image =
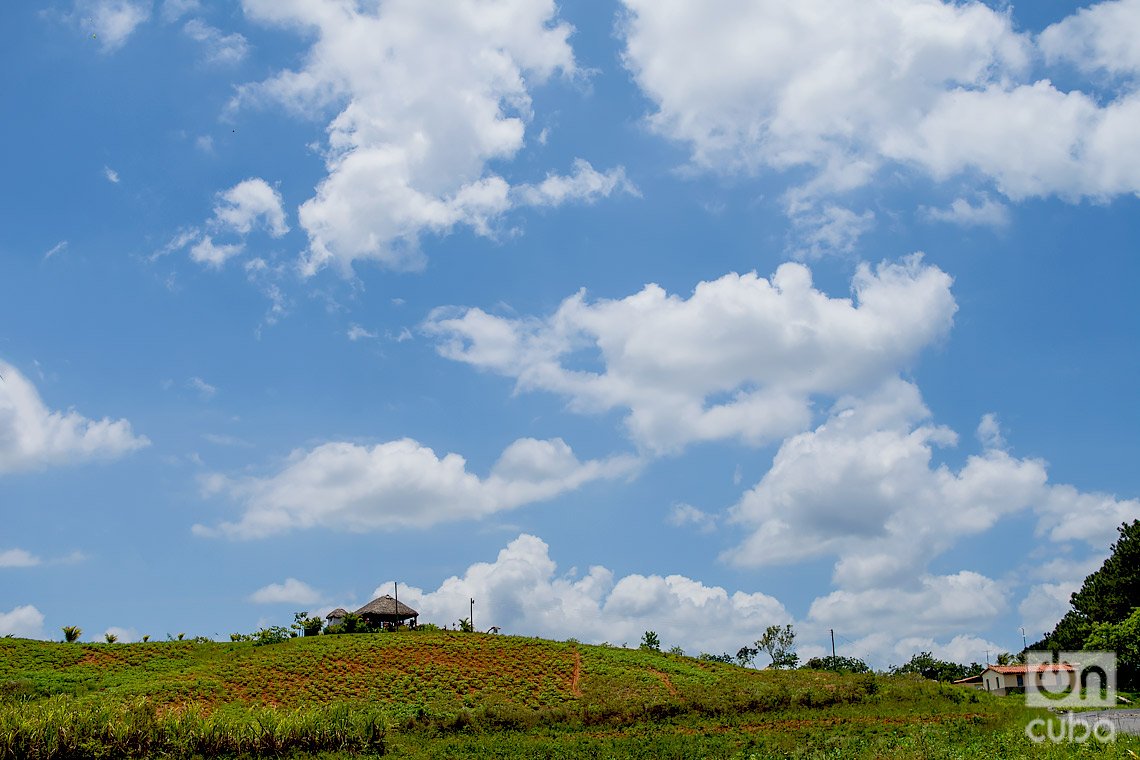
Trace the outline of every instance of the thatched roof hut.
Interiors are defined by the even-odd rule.
[[[330,621],[330,625],[335,625],[340,623],[345,618],[348,613],[344,608],[336,608],[329,613],[325,618]]]
[[[418,612],[389,595],[384,595],[370,602],[356,611],[355,614],[373,624],[398,624],[405,620],[418,618]]]

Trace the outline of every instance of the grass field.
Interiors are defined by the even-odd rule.
[[[293,756],[304,757],[383,756],[403,757],[802,758],[1140,757],[1140,740],[1127,736],[1112,744],[1033,744],[1023,729],[1036,714],[1024,709],[1019,698],[1001,698],[908,677],[844,676],[808,671],[757,671],[661,653],[514,637],[450,632],[404,632],[396,634],[310,637],[267,646],[239,643],[66,644],[0,638],[0,758]]]

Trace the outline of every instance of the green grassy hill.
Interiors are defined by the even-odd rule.
[[[662,653],[515,637],[451,632],[403,632],[395,634],[328,636],[294,639],[280,644],[168,642],[137,644],[76,644],[0,639],[0,758],[196,756],[316,754],[479,757],[873,757],[1070,756],[1045,753],[1023,736],[1027,714],[1018,702],[912,678],[838,675],[811,671],[758,671]]]

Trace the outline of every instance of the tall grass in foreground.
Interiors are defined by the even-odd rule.
[[[253,707],[225,708],[209,712],[193,707],[162,712],[143,699],[123,703],[80,701],[64,696],[46,700],[0,705],[0,760],[77,760],[83,758],[211,757],[274,756],[302,753],[386,754],[386,723],[381,711],[363,706],[337,706],[294,710]]]

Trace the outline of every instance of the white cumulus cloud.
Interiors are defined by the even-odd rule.
[[[1135,30],[1140,27],[1140,0],[1111,0],[1082,8],[1075,13],[1043,31],[1039,39],[1039,47],[1050,61],[1069,61],[1087,72],[1103,70],[1113,74],[1135,74],[1140,72],[1140,47]]]
[[[890,631],[894,637],[964,633],[987,628],[1006,610],[1006,592],[998,582],[974,572],[962,571],[951,575],[941,576],[922,575],[911,587],[878,588],[855,591],[839,589],[811,603],[808,617],[815,622],[858,635],[867,635],[879,631]]]
[[[639,191],[628,179],[623,168],[617,168],[603,173],[596,170],[589,162],[579,159],[574,162],[574,173],[570,175],[549,174],[540,184],[521,185],[514,190],[520,202],[526,205],[539,206],[557,206],[572,200],[590,202],[607,197],[616,192],[622,192],[633,195],[639,195]]]
[[[571,637],[590,643],[638,644],[644,631],[655,630],[666,647],[680,645],[690,653],[735,651],[743,644],[751,641],[768,625],[792,622],[791,616],[777,599],[761,592],[734,592],[680,575],[627,575],[617,579],[609,568],[593,565],[583,576],[573,572],[560,574],[546,543],[534,535],[522,534],[501,550],[494,561],[473,564],[460,576],[449,577],[434,591],[401,586],[399,599],[419,611],[421,621],[448,625],[468,616],[468,599],[475,598],[475,624],[479,630],[500,625],[506,633],[541,636],[562,640]],[[374,594],[391,593],[392,583],[380,584]]]
[[[150,3],[130,0],[77,0],[70,18],[79,23],[84,32],[91,35],[105,53],[111,53],[121,48],[134,31],[150,18]]]
[[[143,436],[135,436],[127,419],[90,419],[73,410],[53,411],[46,407],[33,384],[13,366],[0,361],[0,446],[0,473],[37,469],[48,466],[69,464],[87,460],[114,459],[149,445],[149,440]]]
[[[485,479],[468,471],[464,457],[453,453],[438,457],[433,450],[409,438],[368,447],[344,442],[327,443],[308,450],[296,450],[278,473],[269,477],[234,480],[215,475],[206,482],[208,492],[223,492],[244,504],[245,512],[237,523],[223,523],[215,529],[195,525],[195,532],[204,535],[220,534],[235,538],[257,538],[289,530],[319,527],[356,531],[425,528],[446,521],[475,519],[555,497],[599,478],[613,478],[630,472],[637,462],[627,457],[580,462],[562,439],[542,440],[523,438],[508,445]]]
[[[326,176],[299,209],[299,222],[309,236],[309,249],[302,262],[302,271],[310,275],[330,264],[347,273],[355,261],[369,260],[391,268],[414,269],[423,265],[418,243],[424,234],[445,234],[457,226],[467,226],[479,234],[491,234],[494,222],[517,203],[549,205],[570,200],[591,200],[629,186],[620,169],[598,173],[582,161],[571,176],[515,189],[489,166],[492,162],[512,159],[524,146],[526,128],[534,116],[530,90],[556,74],[573,76],[578,72],[568,40],[572,28],[559,20],[554,0],[499,0],[490,4],[473,0],[347,4],[328,0],[288,4],[275,0],[243,0],[244,13],[253,21],[295,29],[313,41],[298,69],[282,71],[264,81],[243,87],[234,105],[273,101],[310,118],[326,118],[329,110],[337,114],[327,126]]]
[[[214,209],[213,224],[218,229],[243,235],[250,233],[256,226],[263,226],[266,232],[277,239],[289,231],[286,221],[282,198],[279,192],[263,179],[254,177],[247,179],[218,194]]]
[[[256,229],[260,228],[273,238],[280,238],[289,232],[281,194],[264,179],[254,177],[242,181],[231,187],[216,194],[212,217],[204,225],[205,229],[194,227],[180,230],[164,247],[153,255],[152,259],[189,247],[191,260],[211,268],[220,269],[231,259],[241,254],[245,249],[246,237]],[[264,260],[256,259],[247,265],[247,271],[267,268]],[[215,242],[214,235],[235,237],[234,242]]]
[[[653,451],[673,450],[694,441],[738,438],[751,443],[777,440],[810,424],[814,395],[833,396],[876,385],[911,364],[922,349],[948,333],[956,309],[949,275],[913,256],[902,262],[859,267],[852,282],[853,298],[833,298],[813,287],[810,270],[799,264],[783,264],[769,281],[754,274],[728,274],[714,281],[699,283],[688,298],[670,294],[654,284],[624,299],[589,302],[583,291],[565,300],[553,315],[543,318],[500,318],[477,308],[435,310],[423,327],[436,338],[440,355],[515,379],[518,390],[542,390],[565,395],[576,412],[627,408],[626,426],[634,441]],[[570,367],[584,362],[601,365],[598,371]]]
[[[305,583],[291,577],[280,583],[273,583],[265,586],[252,593],[249,597],[250,601],[260,604],[288,604],[308,605],[315,604],[321,600],[321,593]]]
[[[920,210],[926,218],[932,221],[946,222],[965,227],[985,226],[997,228],[1008,226],[1010,219],[1009,206],[984,195],[976,205],[964,198],[957,198],[946,208],[921,207]]]
[[[23,567],[32,567],[41,564],[40,558],[23,549],[15,548],[14,549],[0,550],[0,568]]]
[[[249,53],[249,44],[246,38],[239,33],[233,33],[227,34],[197,18],[187,21],[183,28],[184,33],[192,39],[202,44],[207,62],[222,65],[233,65],[241,62]]]
[[[0,612],[0,636],[10,635],[25,638],[43,638],[44,634],[43,626],[44,622],[44,616],[37,608],[31,605],[16,606],[10,612]]]
[[[227,261],[241,253],[244,249],[244,245],[240,243],[224,244],[215,243],[211,235],[204,235],[190,247],[190,256],[193,261],[216,269],[222,267]]]
[[[865,397],[840,399],[827,421],[812,431],[789,438],[781,446],[768,473],[730,510],[730,519],[749,533],[725,558],[744,566],[792,563],[815,557],[836,556],[834,583],[847,589],[882,589],[914,581],[932,559],[964,537],[986,532],[1005,516],[1029,510],[1038,517],[1038,534],[1056,542],[1080,542],[1097,551],[1107,545],[1120,522],[1140,516],[1140,500],[1123,500],[1107,494],[1081,492],[1068,485],[1050,484],[1043,460],[1015,457],[995,445],[993,417],[985,417],[980,427],[987,446],[981,454],[969,456],[959,470],[932,463],[935,448],[957,444],[955,432],[932,424],[916,386],[896,378]]]
[[[939,182],[957,176],[1013,199],[1054,196],[1073,201],[1140,192],[1140,141],[1133,126],[1140,115],[1140,37],[1133,32],[1140,20],[1140,1],[1112,0],[1084,8],[1044,31],[1038,39],[1016,30],[1013,9],[998,10],[975,0],[871,0],[857,4],[831,0],[714,0],[697,4],[673,0],[623,0],[628,12],[623,27],[626,65],[654,106],[648,122],[656,132],[688,146],[694,166],[718,172],[785,172],[808,177],[785,197],[793,219],[825,197],[868,185],[883,169],[915,172]],[[1033,62],[1043,55],[1047,64],[1069,61],[1085,72],[1108,71],[1115,79],[1090,81],[1085,89],[1062,90],[1048,79],[1034,79]],[[1003,219],[1001,204],[974,207],[963,201],[934,216],[969,224],[996,224]]]

